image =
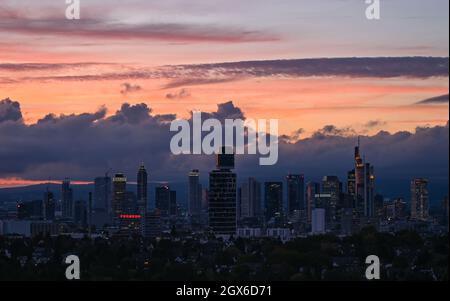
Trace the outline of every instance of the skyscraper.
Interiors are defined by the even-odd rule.
[[[417,220],[421,220],[426,221],[429,217],[429,207],[428,184],[428,180],[423,178],[416,178],[411,181],[411,218]]]
[[[200,183],[199,182],[199,170],[194,169],[189,173],[188,178],[188,207],[189,215],[192,216],[197,217],[201,214],[202,204],[201,205],[202,197],[202,187]]]
[[[359,213],[366,217],[372,217],[375,215],[374,204],[374,183],[375,185],[374,167],[369,164],[371,163],[365,163],[360,153],[360,143],[358,137],[358,144],[355,148],[355,203]]]
[[[73,200],[73,192],[71,188],[70,187],[70,181],[67,177],[62,183],[61,198],[62,196],[62,217],[72,219],[73,217],[73,211],[74,207]]]
[[[147,211],[147,204],[148,200],[147,195],[148,175],[146,170],[143,164],[142,164],[139,169],[137,175],[137,200],[138,214],[142,216],[142,219],[144,219],[145,214]]]
[[[287,187],[287,197],[288,213],[291,214],[297,210],[305,210],[305,194],[304,175],[293,175],[291,174],[286,177]]]
[[[241,185],[240,190],[241,191],[240,198],[240,217],[244,219],[245,218],[249,218],[258,217],[261,213],[261,184],[253,178],[248,178],[248,180]]]
[[[101,229],[105,224],[111,224],[112,212],[112,194],[111,196],[112,188],[112,183],[111,178],[106,173],[105,176],[95,178],[94,183],[94,187],[93,202],[91,205],[91,209],[92,209],[90,214],[91,218],[90,223],[96,227],[97,229]]]
[[[155,192],[155,206],[160,212],[162,217],[164,217],[169,216],[170,212],[171,202],[170,203],[171,195],[170,189],[168,185],[164,185],[162,186],[156,187]]]
[[[123,207],[127,200],[126,189],[126,184],[127,180],[124,174],[120,173],[116,173],[113,179],[113,189],[112,208],[112,212],[113,222],[117,227],[120,223],[120,215],[124,213],[123,211]]]
[[[322,194],[329,195],[328,202],[325,204],[326,216],[327,221],[330,226],[334,226],[334,223],[337,222],[337,214],[342,186],[342,185],[337,176],[325,176],[322,181]]]
[[[232,172],[234,165],[234,154],[227,154],[226,148],[222,146],[221,153],[217,155],[216,169],[209,173],[209,193],[208,197],[209,203],[209,225],[213,232],[218,235],[223,235],[227,236],[236,234],[237,221],[236,204],[236,174]]]
[[[306,193],[307,213],[307,218],[308,222],[311,222],[312,216],[312,211],[315,207],[315,195],[320,193],[320,184],[315,182],[308,182],[306,188]]]
[[[45,191],[44,195],[43,208],[43,212],[44,220],[51,221],[55,219],[55,201],[53,192],[49,191],[47,187],[46,193]]]
[[[359,141],[359,137],[358,140],[358,144],[355,148],[355,199],[357,206],[357,207],[360,211],[364,211],[364,181],[365,183],[364,174],[364,165],[363,160],[359,151],[360,146]]]
[[[111,205],[111,179],[107,174],[103,177],[99,177],[95,178],[94,183],[94,196],[93,209],[97,212],[102,212],[111,213],[112,208]]]
[[[265,182],[265,216],[267,222],[272,218],[283,213],[283,182]]]

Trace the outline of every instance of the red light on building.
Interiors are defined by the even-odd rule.
[[[141,217],[141,215],[127,214],[121,214],[120,217],[122,219],[140,219]]]

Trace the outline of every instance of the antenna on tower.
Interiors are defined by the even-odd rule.
[[[360,147],[360,136],[358,136],[357,145],[359,149]]]

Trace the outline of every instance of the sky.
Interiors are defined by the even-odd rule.
[[[304,139],[311,138],[327,126],[333,125],[341,136],[362,135],[374,138],[381,130],[393,134],[407,132],[414,134],[417,128],[448,128],[448,111],[449,2],[445,0],[381,0],[381,20],[368,20],[365,15],[366,3],[362,0],[210,0],[167,0],[163,1],[141,0],[81,0],[81,20],[65,19],[66,0],[17,1],[0,0],[0,98],[5,100],[0,107],[0,123],[4,122],[2,139],[6,142],[6,122],[16,121],[29,129],[38,128],[38,121],[49,115],[84,116],[104,110],[105,118],[112,117],[121,110],[124,103],[134,105],[145,104],[153,116],[173,116],[189,118],[191,110],[215,112],[218,105],[231,102],[249,118],[279,119],[281,134]],[[37,162],[25,168],[14,170],[0,169],[0,178],[6,183],[23,179],[36,179],[44,175],[30,172]],[[4,143],[0,149],[5,159],[12,155],[13,147]],[[79,173],[79,181],[87,180],[85,174]],[[20,121],[13,116],[20,111]],[[29,156],[40,152],[35,149]]]

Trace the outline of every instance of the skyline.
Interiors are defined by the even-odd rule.
[[[0,281],[98,281],[165,282],[157,286],[166,296],[277,296],[298,288],[298,282],[360,281],[364,283],[394,281],[448,281],[450,75],[449,0],[38,0],[0,0]]]

